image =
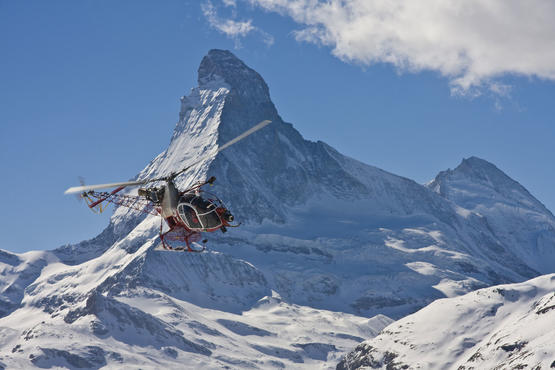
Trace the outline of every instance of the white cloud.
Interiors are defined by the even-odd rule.
[[[207,1],[202,4],[201,7],[204,15],[208,21],[210,26],[227,35],[233,38],[238,37],[243,37],[250,33],[254,28],[251,20],[241,22],[229,19],[223,19],[218,16],[215,8],[211,2]]]
[[[295,32],[295,36],[299,40],[330,46],[334,55],[345,61],[369,65],[376,63],[390,63],[404,71],[434,70],[449,79],[454,93],[474,94],[484,88],[503,93],[507,90],[495,81],[503,75],[512,74],[555,80],[555,0],[325,0],[247,0],[252,4],[267,10],[289,16],[304,28]]]
[[[219,17],[213,4],[209,1],[205,1],[201,5],[202,12],[211,27],[231,38],[235,41],[236,47],[240,47],[240,38],[247,36],[250,32],[255,32],[259,34],[267,45],[272,45],[274,41],[273,37],[267,33],[252,25],[252,20],[242,21],[237,21],[233,19],[227,19]],[[235,7],[235,2],[231,0],[224,0],[224,5]]]

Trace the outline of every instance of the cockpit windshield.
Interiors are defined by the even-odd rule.
[[[203,198],[198,195],[190,194],[185,194],[180,200],[177,209],[179,216],[188,228],[192,230],[199,230],[199,231],[219,228],[223,224],[216,210],[217,206],[212,202]]]

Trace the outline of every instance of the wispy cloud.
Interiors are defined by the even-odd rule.
[[[555,1],[551,0],[327,0],[246,0],[255,6],[290,17],[303,28],[294,33],[297,40],[329,46],[333,54],[344,61],[370,65],[376,63],[390,63],[402,71],[415,72],[425,70],[436,71],[449,79],[453,94],[480,94],[480,90],[487,89],[492,93],[507,94],[507,88],[497,82],[499,77],[510,74],[555,80]]]
[[[234,40],[237,48],[241,46],[240,39],[253,32],[259,34],[262,38],[263,42],[268,45],[272,45],[274,41],[273,37],[269,34],[258,28],[252,25],[252,20],[240,21],[229,18],[223,18],[218,16],[216,8],[211,1],[206,1],[201,4],[202,12],[211,27],[224,34]],[[223,0],[224,5],[235,8],[237,3],[233,0]]]

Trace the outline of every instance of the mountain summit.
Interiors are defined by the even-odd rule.
[[[508,176],[494,165],[485,160],[474,157],[463,160],[457,168],[441,172],[427,187],[464,209],[468,210],[481,217],[488,227],[505,248],[536,271],[543,273],[553,272],[553,262],[555,258],[555,226],[553,214],[539,201],[535,198],[520,184]]]
[[[269,89],[262,77],[255,71],[247,66],[233,54],[227,50],[211,49],[201,62],[198,71],[198,83],[201,88],[215,83],[218,84],[222,80],[230,86],[230,88],[240,96],[247,97],[254,100],[256,104],[265,103],[270,103]]]
[[[527,191],[487,162],[471,158],[453,171],[442,172],[428,187],[345,156],[325,143],[305,140],[292,124],[283,121],[272,102],[263,78],[228,51],[212,50],[200,62],[198,86],[181,99],[180,115],[168,146],[136,176],[140,179],[164,176],[194,163],[196,158],[216,153],[219,146],[262,120],[272,120],[269,126],[201,163],[197,163],[175,181],[180,190],[210,176],[217,177],[213,192],[223,199],[242,226],[223,235],[210,233],[207,252],[195,254],[158,250],[160,219],[121,207],[115,209],[109,225],[97,238],[47,252],[0,253],[1,360],[9,367],[79,367],[126,366],[146,368],[181,367],[184,363],[191,368],[252,367],[314,367],[337,362],[343,353],[364,339],[372,337],[392,320],[410,314],[438,298],[455,296],[499,283],[519,282],[555,269],[555,219]]]
[[[529,193],[522,185],[512,179],[490,162],[476,157],[471,157],[463,160],[461,164],[454,170],[449,170],[441,172],[429,185],[433,190],[445,197],[452,200],[466,208],[473,209],[481,204],[485,194],[491,199],[499,199],[507,202],[511,202],[515,207],[522,207],[535,210],[542,213],[550,214],[546,207]],[[481,199],[477,199],[477,195],[482,195]],[[468,187],[463,189],[464,184]]]

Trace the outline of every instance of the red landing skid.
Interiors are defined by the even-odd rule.
[[[162,247],[167,250],[183,251],[197,253],[203,252],[206,248],[205,246],[200,244],[201,234],[200,232],[189,231],[182,227],[174,227],[162,234],[162,226],[161,224],[160,233],[160,238],[162,243]]]

